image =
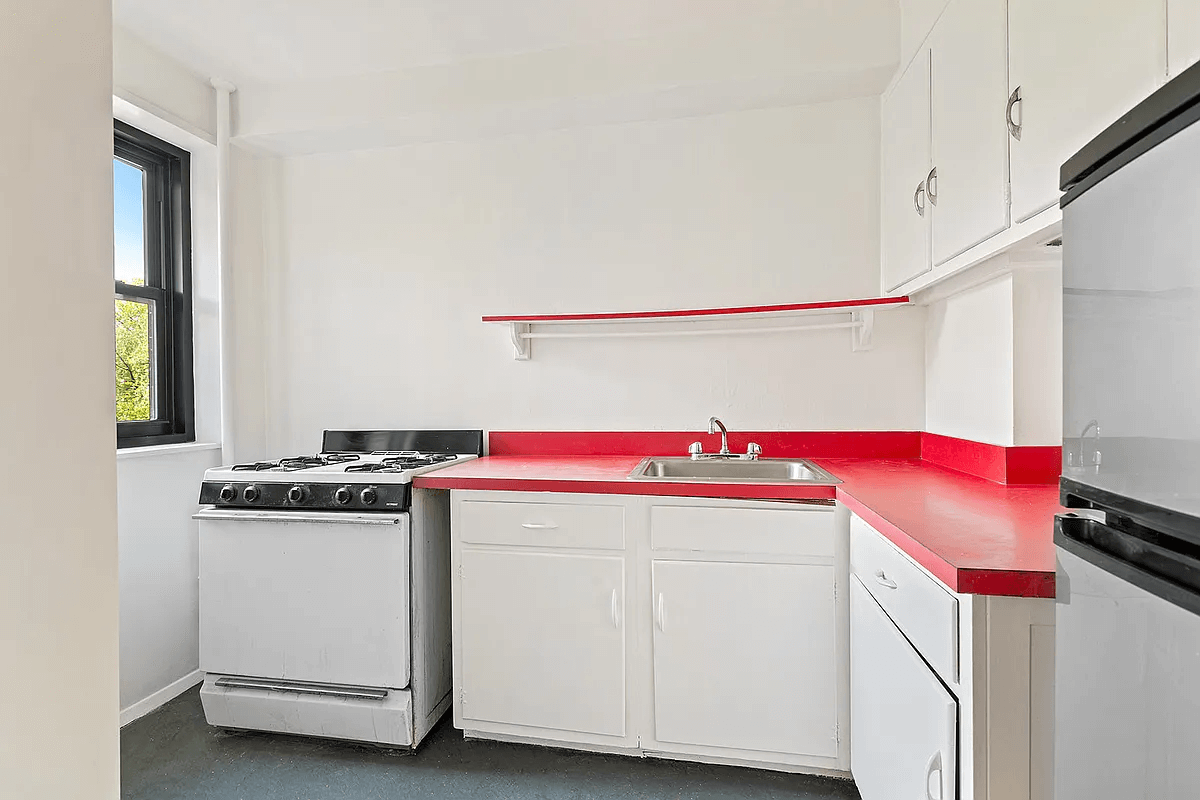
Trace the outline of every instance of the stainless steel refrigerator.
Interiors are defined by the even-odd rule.
[[[1195,800],[1200,797],[1200,123],[1200,66],[1179,75],[1086,146],[1062,167],[1063,208],[1064,418],[1062,501],[1073,512],[1058,516],[1054,529],[1058,560],[1056,617],[1055,796],[1059,800]]]

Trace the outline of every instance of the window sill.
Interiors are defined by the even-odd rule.
[[[147,457],[159,455],[171,455],[222,449],[220,443],[189,442],[185,443],[164,445],[155,445],[117,449],[116,456],[118,461],[133,458]]]

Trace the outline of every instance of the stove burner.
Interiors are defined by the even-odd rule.
[[[348,473],[397,473],[412,469],[455,460],[458,456],[454,454],[440,454],[424,456],[414,453],[404,453],[388,457],[377,463],[367,463],[350,465],[344,470]],[[374,453],[378,455],[383,453]]]
[[[328,453],[311,456],[300,456],[282,459],[277,461],[263,461],[253,463],[234,465],[232,471],[281,471],[290,472],[358,460],[361,457],[356,454],[342,453]]]

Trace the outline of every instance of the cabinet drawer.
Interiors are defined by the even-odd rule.
[[[672,506],[656,506],[651,509],[651,546],[655,550],[694,551],[753,554],[811,556],[825,558],[833,558],[834,543],[832,509],[780,509]]]
[[[852,516],[850,553],[852,570],[896,624],[932,666],[948,681],[958,682],[958,605],[956,597],[939,583],[924,572],[882,536],[857,516]]]
[[[455,521],[457,538],[465,543],[607,550],[624,550],[624,510],[623,506],[484,501],[462,501]]]

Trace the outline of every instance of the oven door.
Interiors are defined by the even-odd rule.
[[[309,682],[395,688],[407,688],[410,678],[410,522],[408,514],[372,514],[283,512],[206,509],[195,516],[199,520],[200,668],[209,673]]]

